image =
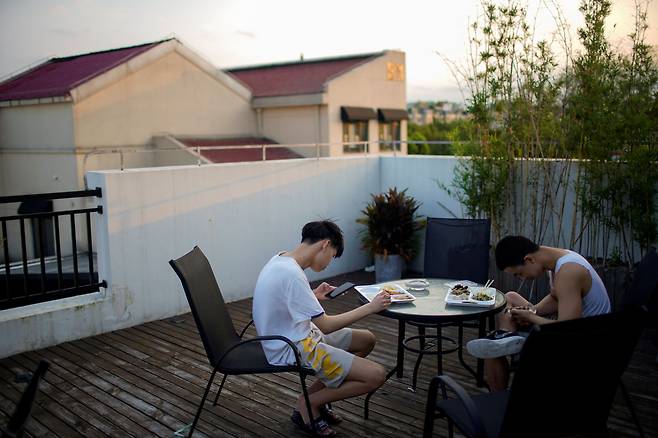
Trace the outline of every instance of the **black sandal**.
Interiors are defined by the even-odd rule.
[[[336,414],[328,404],[327,404],[320,407],[320,415],[322,419],[326,421],[330,425],[337,425],[342,421],[342,417]]]
[[[313,421],[313,426],[305,423],[301,414],[298,410],[294,409],[291,417],[291,421],[302,430],[314,436],[329,437],[333,437],[337,435],[336,431],[333,430],[325,420],[320,417],[314,420]]]

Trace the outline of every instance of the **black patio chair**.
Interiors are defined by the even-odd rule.
[[[49,361],[41,360],[33,374],[29,377],[29,381],[15,409],[6,426],[2,431],[1,438],[19,438],[23,436],[26,424],[30,416],[33,404],[37,394],[40,381],[47,371],[49,367]]]
[[[509,390],[471,396],[449,376],[444,375],[433,377],[429,389],[425,415],[424,436],[431,437],[436,414],[447,418],[451,437],[454,425],[467,437],[487,438],[500,437],[555,437],[570,436],[603,437],[608,436],[606,423],[619,381],[631,358],[644,326],[647,311],[635,308],[613,313],[548,324],[533,328],[520,354],[519,365]],[[456,394],[457,398],[448,399],[446,387]],[[544,422],[537,416],[541,413],[551,416]],[[442,400],[437,401],[437,391],[441,388]]]
[[[631,284],[622,297],[620,308],[625,309],[634,307],[643,306],[647,308],[650,316],[647,321],[653,322],[655,329],[658,313],[658,255],[655,248],[651,247],[640,262],[635,269],[633,280]],[[638,435],[642,438],[645,436],[637,415],[633,404],[622,378],[620,381],[620,388],[622,395],[625,400],[638,431]]]
[[[428,218],[426,230],[424,264],[424,276],[430,278],[449,278],[461,280],[468,280],[483,284],[487,281],[489,270],[490,234],[491,224],[489,219]],[[434,338],[425,334],[426,328],[435,327],[430,325],[410,322],[410,324],[418,327],[419,343],[419,352],[414,369],[411,388],[416,389],[418,369],[426,351],[433,347],[432,343],[425,345],[425,338]],[[457,323],[458,331],[457,347],[444,350],[443,353],[457,351],[460,362],[466,367],[463,357],[463,327],[470,327],[479,328],[479,320]],[[437,338],[443,336],[438,329]],[[443,338],[449,341],[453,339]]]
[[[302,389],[308,411],[311,412],[305,378],[315,373],[312,369],[302,366],[301,358],[298,349],[289,339],[282,336],[260,336],[247,339],[240,339],[246,330],[242,330],[242,335],[237,334],[211,267],[206,257],[196,245],[193,250],[178,259],[169,262],[181,281],[210,364],[213,369],[195,417],[189,428],[188,436],[192,436],[203,409],[207,397],[217,372],[224,374],[213,405],[216,405],[224,384],[228,375],[256,374],[294,372],[299,374]],[[287,343],[294,353],[296,360],[296,365],[275,366],[268,363],[261,344],[264,340],[276,340]]]

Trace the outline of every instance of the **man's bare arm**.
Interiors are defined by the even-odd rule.
[[[566,263],[561,268],[555,278],[554,293],[557,299],[558,305],[558,321],[580,318],[582,315],[582,298],[584,291],[589,290],[591,283],[591,278],[587,269],[582,266],[575,263]]]
[[[328,334],[340,329],[346,327],[359,320],[371,314],[382,311],[390,305],[390,296],[383,292],[379,294],[369,303],[347,312],[336,315],[331,315],[323,314],[311,320],[323,333]]]

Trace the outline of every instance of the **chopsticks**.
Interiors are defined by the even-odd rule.
[[[494,281],[495,280],[491,279],[487,281],[484,286],[485,289],[491,286],[494,282]]]

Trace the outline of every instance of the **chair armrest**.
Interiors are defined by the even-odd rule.
[[[450,388],[455,394],[462,405],[474,429],[475,436],[480,437],[485,437],[486,433],[482,417],[473,400],[463,387],[450,377],[446,375],[438,375],[431,380],[428,395],[428,400],[426,408],[426,416],[425,423],[427,428],[429,418],[433,419],[434,410],[436,409],[436,400],[439,385],[442,391],[443,399],[447,399],[446,387]]]
[[[278,340],[286,343],[292,349],[295,356],[296,366],[302,371],[302,365],[301,356],[297,348],[291,340],[283,336],[277,335],[270,335],[268,336],[259,336],[240,341],[229,348],[222,356],[215,366],[215,368],[218,368],[224,359],[231,351],[248,343],[264,341],[269,340]]]
[[[254,322],[254,321],[252,318],[249,323],[244,327],[240,334],[240,335],[241,340],[243,336],[246,331]]]

